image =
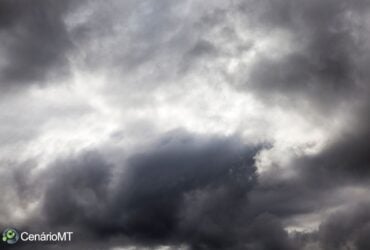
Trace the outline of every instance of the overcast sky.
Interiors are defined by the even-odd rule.
[[[370,250],[370,2],[366,0],[81,0],[0,0],[0,228],[11,227],[35,233],[74,231],[73,242],[56,244],[40,243],[17,244],[10,249],[174,250]]]

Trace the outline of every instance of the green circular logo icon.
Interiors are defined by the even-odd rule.
[[[19,236],[18,232],[14,229],[10,228],[8,228],[4,230],[2,234],[2,241],[7,243],[10,244],[14,244],[19,240]]]

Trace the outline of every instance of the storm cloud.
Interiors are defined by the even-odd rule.
[[[369,250],[369,185],[370,91],[368,67],[370,60],[369,34],[370,28],[369,2],[362,0],[298,0],[174,1],[170,0],[104,1],[0,0],[0,188],[3,192],[0,207],[0,226],[36,233],[74,231],[72,242],[19,242],[15,245],[0,244],[9,249],[95,249],[264,250]]]
[[[264,250],[270,244],[289,244],[278,238],[270,238],[267,243],[262,240],[273,236],[264,236],[261,230],[269,225],[264,225],[264,221],[271,225],[273,230],[286,237],[287,236],[277,220],[272,216],[262,215],[256,218],[249,218],[244,208],[248,207],[248,194],[256,183],[256,176],[253,158],[259,147],[245,145],[236,138],[200,138],[181,132],[173,132],[156,142],[143,152],[132,156],[121,166],[111,166],[98,152],[89,152],[69,160],[56,162],[52,172],[48,179],[51,183],[46,186],[42,216],[49,228],[62,227],[70,227],[75,230],[79,228],[81,234],[93,235],[110,238],[121,234],[127,239],[125,244],[136,243],[150,246],[170,244],[179,245],[186,245],[194,249],[236,248],[246,244],[257,244]],[[245,242],[240,239],[241,235],[250,236]],[[243,227],[249,223],[253,223],[247,230]],[[258,234],[260,238],[254,239],[253,234]]]
[[[365,29],[362,24],[366,15],[369,5],[364,1],[330,1],[263,1],[259,4],[261,9],[258,17],[263,16],[261,26],[269,32],[278,31],[282,32],[282,36],[287,33],[290,37],[289,44],[291,48],[281,56],[274,57],[265,52],[253,65],[247,83],[259,93],[267,98],[276,98],[280,100],[285,98],[292,99],[297,103],[309,102],[314,106],[319,104],[318,108],[323,109],[336,107],[345,101],[349,101],[367,86],[367,78],[363,79],[361,74],[362,68],[362,58],[367,57],[369,49],[365,42],[366,38]]]
[[[64,20],[65,15],[73,6],[72,2],[68,1],[59,2],[44,0],[30,2],[21,0],[11,1],[3,0],[0,4],[0,35],[2,42],[0,49],[2,55],[1,64],[1,83],[3,90],[33,84],[45,84],[45,81],[54,81],[68,72],[68,53],[73,45],[69,38],[67,29]]]

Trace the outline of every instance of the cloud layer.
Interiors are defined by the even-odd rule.
[[[0,123],[0,188],[3,192],[0,207],[0,226],[35,232],[75,231],[73,242],[62,243],[22,243],[4,248],[13,249],[171,249],[194,250],[220,249],[241,250],[364,250],[369,248],[369,178],[370,92],[368,67],[370,56],[368,43],[370,26],[369,3],[364,0],[347,1],[343,0],[181,1],[160,0],[156,1],[64,1],[38,0],[30,2],[22,0],[2,0],[0,4]]]

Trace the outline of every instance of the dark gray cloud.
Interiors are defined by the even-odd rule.
[[[1,85],[4,89],[15,88],[36,83],[43,83],[50,81],[55,80],[68,74],[68,63],[67,54],[73,45],[70,41],[64,20],[65,15],[75,4],[69,1],[63,1],[61,2],[45,0],[28,1],[20,0],[4,0],[0,2],[0,35],[2,42],[0,48],[1,57],[2,57],[0,65]]]
[[[361,204],[352,206],[348,209],[342,210],[335,213],[326,220],[321,226],[319,232],[320,241],[324,248],[328,250],[341,249],[349,249],[351,247],[357,250],[362,250],[369,249],[370,243],[368,235],[370,232],[370,215],[369,204]]]
[[[130,157],[117,184],[112,190],[108,190],[112,169],[101,159],[95,155],[91,160],[89,156],[78,159],[75,164],[64,162],[59,163],[57,168],[62,172],[55,175],[56,180],[52,181],[46,192],[44,212],[49,223],[54,226],[59,225],[83,226],[94,234],[107,236],[123,234],[131,240],[144,244],[166,244],[175,242],[179,243],[196,244],[207,246],[212,245],[225,244],[232,235],[232,221],[237,219],[236,213],[242,204],[246,202],[246,195],[255,181],[253,162],[253,157],[256,151],[245,147],[235,139],[226,139],[198,138],[187,135],[175,133],[155,144],[152,149]],[[204,229],[195,234],[189,227],[194,227],[194,223],[189,223],[187,217],[199,217],[205,220]],[[200,214],[186,214],[187,209],[193,210],[194,205],[206,211]],[[199,243],[194,242],[196,237]],[[204,199],[208,200],[207,204]]]
[[[229,249],[268,250],[272,248],[284,250],[295,249],[278,217],[265,211],[250,213],[253,205],[249,200],[249,193],[257,185],[257,177],[254,164],[254,158],[260,147],[244,145],[237,137],[226,138],[197,136],[177,131],[167,135],[155,143],[130,157],[122,166],[114,166],[100,154],[94,151],[80,154],[75,157],[55,162],[40,179],[44,188],[41,214],[24,225],[23,230],[35,231],[50,230],[71,230],[76,232],[76,242],[65,247],[80,245],[84,249],[94,242],[107,246],[126,246],[133,245],[150,248],[162,245],[187,246],[193,249]],[[52,244],[39,246],[54,249]]]
[[[247,81],[248,90],[252,89],[262,96],[266,101],[278,102],[291,101],[298,103],[309,104],[314,107],[321,109],[321,112],[328,108],[335,108],[344,101],[349,101],[360,92],[368,80],[362,78],[360,73],[362,66],[358,59],[369,52],[368,47],[361,40],[365,38],[363,26],[366,21],[365,10],[370,7],[367,1],[300,1],[281,0],[277,1],[261,1],[257,3],[253,2],[255,10],[255,22],[258,27],[266,32],[280,31],[287,32],[292,38],[292,43],[280,45],[282,50],[289,49],[287,53],[279,57],[273,57],[267,51],[253,63],[252,69]],[[251,6],[249,2],[241,4],[240,8],[249,16]]]
[[[58,226],[59,224],[68,223],[84,224],[84,222],[93,221],[99,221],[97,215],[101,214],[100,207],[104,205],[109,197],[109,186],[112,177],[110,173],[112,166],[96,153],[92,152],[84,154],[78,158],[55,163],[54,170],[51,176],[45,176],[51,182],[47,184],[47,189],[45,193],[43,214],[50,224]]]
[[[352,204],[344,208],[342,208],[330,214],[327,218],[323,220],[318,230],[313,232],[296,232],[292,234],[292,240],[298,249],[307,250],[345,250],[349,249],[358,250],[362,250],[369,249],[370,244],[368,235],[370,231],[370,222],[369,203],[363,202],[356,204]]]
[[[331,121],[342,123],[318,153],[297,156],[285,166],[257,174],[255,160],[263,146],[248,145],[236,136],[211,136],[175,131],[142,148],[130,148],[131,137],[125,135],[126,131],[114,134],[114,143],[122,143],[125,150],[106,142],[91,151],[76,150],[77,154],[54,160],[60,149],[51,158],[40,156],[32,161],[23,163],[1,160],[0,176],[3,201],[0,206],[0,225],[5,227],[12,218],[19,218],[13,224],[23,230],[36,231],[75,231],[75,241],[70,244],[35,244],[40,249],[105,249],[115,246],[153,249],[165,245],[175,249],[185,246],[192,250],[221,249],[240,250],[296,250],[369,249],[369,206],[365,204],[335,213],[326,219],[320,214],[359,200],[351,197],[341,198],[339,192],[344,188],[368,188],[370,160],[368,152],[370,134],[369,107],[369,49],[367,41],[369,3],[365,1],[319,0],[236,1],[224,5],[220,2],[200,10],[201,5],[175,1],[109,1],[105,3],[89,1],[78,10],[72,1],[0,1],[0,36],[4,42],[0,46],[0,87],[2,91],[34,84],[45,84],[50,80],[68,75],[68,57],[73,48],[79,54],[77,64],[94,76],[100,70],[110,73],[108,78],[121,86],[112,86],[115,97],[97,88],[88,89],[82,82],[72,91],[106,116],[88,116],[86,124],[91,125],[102,117],[127,115],[119,108],[111,106],[110,97],[124,100],[135,99],[135,106],[127,100],[124,109],[130,110],[133,105],[142,120],[148,110],[140,110],[142,103],[153,97],[164,106],[172,107],[172,101],[182,95],[186,97],[194,94],[176,88],[186,75],[193,79],[209,80],[207,73],[217,80],[233,79],[246,92],[261,101],[285,109],[289,103],[298,113],[310,110],[307,116],[324,117],[326,131],[331,131]],[[4,142],[32,140],[40,134],[28,151],[48,143],[57,144],[63,136],[41,135],[49,128],[57,127],[56,132],[67,130],[45,122],[45,127],[32,115],[38,113],[48,121],[52,115],[42,114],[40,107],[22,104],[18,111],[26,110],[31,119],[17,119],[22,122],[2,122]],[[270,50],[258,52],[258,37],[245,38],[248,28],[263,36],[277,32],[289,35],[289,44],[281,44],[282,53],[275,57]],[[288,233],[286,228],[308,222],[313,214],[321,228],[309,233]],[[44,111],[58,114],[60,118],[78,124],[80,115],[57,103],[57,108]],[[134,134],[137,140],[151,141],[138,133],[145,129],[152,136],[161,125],[148,122]],[[159,89],[169,83],[173,79],[174,95],[167,99],[165,93],[151,93],[145,86]],[[243,73],[243,59],[251,52],[256,52]],[[29,121],[38,124],[27,131],[18,128]],[[75,136],[81,141],[92,135],[78,130]],[[114,117],[104,125],[119,129]],[[154,107],[155,114],[146,116],[154,120],[162,113]],[[45,163],[45,159],[54,162],[38,170],[37,165]],[[31,213],[16,217],[24,211],[30,211],[31,204],[36,207]],[[13,119],[13,114],[0,117],[5,121]],[[137,129],[138,120],[128,121]],[[211,113],[223,116],[216,107]],[[106,129],[98,126],[91,134]],[[272,140],[271,148],[280,145]],[[55,100],[56,92],[47,97]],[[26,250],[30,245],[17,245]],[[241,80],[231,74],[243,75]],[[64,18],[73,12],[68,22]],[[4,99],[4,107],[10,103]],[[255,114],[261,118],[267,114]],[[229,77],[217,79],[224,74]]]
[[[355,111],[349,119],[348,124],[341,134],[331,140],[319,153],[309,156],[305,156],[298,159],[293,163],[306,185],[316,186],[321,188],[326,187],[334,187],[345,184],[366,184],[369,178],[370,158],[368,153],[370,130],[370,125],[368,115],[369,107],[366,101],[359,109]]]

